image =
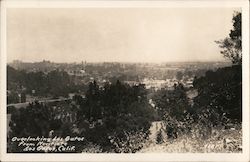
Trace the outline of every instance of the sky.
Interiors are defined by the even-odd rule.
[[[69,9],[65,8],[58,9],[38,8],[34,9],[16,8],[7,9],[7,61],[19,60],[29,62],[47,60],[55,62],[78,62],[82,61],[93,62],[173,62],[214,61],[223,61],[225,60],[220,53],[220,49],[214,41],[223,39],[227,36],[232,28],[232,18],[233,14],[236,9],[232,8],[79,8]]]

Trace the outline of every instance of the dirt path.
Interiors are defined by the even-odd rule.
[[[159,131],[160,133],[160,130],[162,130],[162,134],[164,134],[163,128],[163,124],[164,125],[162,121],[154,121],[156,122],[152,122],[152,124],[150,128],[149,142],[150,141],[154,143],[156,143],[157,135]]]
[[[139,151],[142,152],[164,152],[166,145],[165,146],[165,141],[164,141],[160,144],[157,143],[157,135],[160,131],[161,130],[162,135],[163,139],[167,139],[166,136],[167,136],[165,132],[164,131],[164,125],[163,121],[154,121],[156,122],[152,122],[152,124],[150,128],[150,133],[148,141],[146,142],[142,150]]]
[[[139,152],[142,153],[162,153],[179,152],[186,152],[183,148],[183,140],[177,141],[170,141],[168,140],[166,132],[164,130],[164,126],[165,128],[163,121],[154,121],[156,122],[152,122],[152,124],[150,128],[150,133],[148,141],[146,142],[144,146]],[[161,129],[162,139],[163,141],[160,143],[157,142],[157,135],[160,131]]]

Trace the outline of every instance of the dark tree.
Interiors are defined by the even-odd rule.
[[[67,105],[63,104],[59,106],[54,106],[46,104],[35,102],[26,107],[27,108],[13,109],[11,111],[11,120],[9,124],[11,130],[9,134],[8,148],[8,152],[23,152],[23,149],[27,146],[18,146],[18,142],[11,142],[12,137],[35,137],[33,138],[45,136],[46,138],[51,137],[50,132],[53,131],[53,136],[63,137],[70,136],[79,136],[79,133],[74,133],[74,126],[76,121],[64,120],[68,118],[65,116],[65,112],[72,114],[77,110],[71,105]],[[81,152],[81,150],[84,146],[84,143],[78,142],[68,142],[68,146],[72,145],[77,147],[76,152],[78,151]],[[33,152],[38,152],[40,151],[34,150]],[[62,105],[63,109],[60,109]],[[33,143],[36,144],[37,141]]]
[[[189,107],[188,98],[187,100],[186,92],[182,84],[180,83],[174,85],[174,90],[166,90],[164,89],[156,93],[156,94],[153,99],[155,102],[158,109],[158,112],[161,117],[162,117],[167,114],[173,117],[175,117],[181,120],[185,112],[188,111]]]
[[[135,135],[140,132],[147,134],[153,118],[153,110],[150,106],[147,100],[147,93],[144,85],[140,84],[141,85],[130,86],[119,81],[115,83],[111,84],[107,83],[102,89],[96,82],[89,83],[89,88],[86,94],[86,100],[80,108],[79,114],[78,125],[79,129],[80,129],[90,122],[91,128],[84,135],[87,140],[97,144],[101,146],[104,151],[127,152],[132,152],[139,148],[139,147],[132,146],[129,139],[131,135]],[[127,148],[122,151],[121,148]],[[119,144],[124,143],[123,146]],[[138,146],[139,144],[142,142],[138,142]],[[140,138],[136,139],[139,140]]]
[[[86,94],[86,106],[88,110],[86,111],[88,111],[86,115],[89,121],[92,120],[96,120],[100,118],[101,118],[102,112],[100,104],[100,94],[101,92],[99,88],[99,84],[98,86],[95,80],[94,82],[90,82],[89,87]]]
[[[218,43],[220,48],[222,48],[221,54],[226,58],[227,58],[234,64],[241,64],[242,62],[242,29],[241,24],[242,24],[241,20],[242,14],[239,12],[235,12],[232,20],[233,24],[233,29],[230,31],[229,36],[228,38],[227,36],[224,40],[216,41],[214,42]]]
[[[204,77],[194,79],[194,86],[198,91],[198,95],[194,100],[196,112],[201,111],[208,108],[217,112],[221,115],[224,113],[226,113],[227,118],[236,119],[241,122],[242,110],[241,106],[242,102],[242,72],[241,74],[242,69],[240,65],[234,65],[236,66],[221,68],[214,72],[212,71],[207,71]]]

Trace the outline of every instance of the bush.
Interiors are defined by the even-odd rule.
[[[237,120],[239,123],[242,119],[242,69],[241,65],[234,65],[236,66],[221,68],[214,72],[208,71],[204,77],[198,78],[194,80],[194,86],[198,91],[198,96],[194,100],[194,105],[193,109],[197,112],[202,111],[208,109],[213,110],[219,113],[219,116],[226,112],[225,116],[233,120]]]

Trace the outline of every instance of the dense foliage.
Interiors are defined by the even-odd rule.
[[[207,71],[206,76],[194,80],[194,86],[198,91],[198,95],[195,99],[195,108],[197,112],[203,109],[208,109],[213,110],[217,112],[221,115],[226,112],[226,116],[231,119],[235,119],[241,122],[242,114],[241,104],[242,102],[242,69],[240,65],[229,67],[219,69],[215,72],[211,71]]]
[[[77,92],[82,89],[85,90],[85,86],[83,85],[75,85],[74,83],[68,74],[64,71],[55,70],[51,71],[47,74],[43,72],[28,72],[17,70],[9,66],[7,66],[7,89],[11,91],[11,93],[8,97],[8,103],[16,103],[18,102],[17,97],[17,92],[24,92],[25,94],[29,94],[34,96],[38,96],[49,97],[47,96],[57,97],[62,96],[67,97],[69,93],[73,92]]]
[[[155,103],[158,114],[164,122],[165,126],[165,130],[169,138],[177,138],[178,134],[185,134],[192,133],[192,131],[198,131],[199,136],[209,135],[213,127],[222,126],[226,128],[231,124],[241,123],[242,117],[242,70],[240,65],[234,65],[236,66],[221,68],[215,71],[207,71],[205,76],[199,78],[195,78],[193,85],[194,85],[193,89],[197,90],[197,95],[193,99],[192,105],[190,100],[187,96],[187,91],[190,91],[190,89],[186,89],[180,84],[175,85],[173,90],[163,89],[155,94],[153,99]]]
[[[157,111],[158,109],[158,114],[161,118],[161,119],[167,114],[170,116],[175,117],[180,120],[183,118],[183,114],[188,110],[189,110],[190,105],[189,107],[188,99],[186,95],[186,91],[181,83],[179,83],[174,85],[173,90],[162,89],[155,93],[155,94],[153,97],[153,99],[156,105],[155,104]]]
[[[81,105],[79,115],[79,127],[86,119],[97,126],[90,130],[94,133],[86,132],[85,136],[89,136],[89,140],[92,142],[96,142],[104,147],[105,152],[109,150],[111,145],[115,152],[133,152],[138,148],[136,147],[130,148],[131,142],[128,138],[132,138],[133,136],[137,136],[138,140],[142,140],[147,137],[148,130],[151,124],[152,118],[154,112],[152,108],[148,103],[147,98],[147,93],[143,84],[132,86],[132,87],[126,84],[122,84],[119,80],[114,84],[107,84],[101,88],[98,86],[96,82],[90,83],[89,88],[86,95],[86,101]],[[103,124],[97,124],[99,120]],[[141,143],[138,141],[137,146]],[[142,134],[138,134],[140,131]],[[123,143],[123,145],[119,144]]]
[[[118,81],[116,84],[106,84],[105,87],[100,88],[95,81],[90,83],[85,99],[80,96],[75,96],[73,100],[63,106],[64,110],[57,110],[61,108],[50,105],[35,103],[31,104],[26,108],[22,108],[16,111],[12,112],[10,127],[11,129],[10,138],[15,136],[19,137],[36,136],[43,136],[48,137],[50,131],[54,131],[54,135],[60,136],[75,135],[80,136],[85,138],[85,141],[79,147],[77,151],[83,150],[90,143],[98,145],[101,147],[102,152],[135,152],[140,149],[142,144],[146,139],[148,135],[148,130],[151,124],[152,118],[154,112],[148,103],[147,98],[147,94],[144,85],[129,86]],[[66,111],[70,114],[76,113],[76,119],[70,122],[66,122],[63,119],[65,110]],[[13,144],[8,148],[15,152],[21,151]]]
[[[9,124],[10,130],[8,137],[8,152],[44,152],[44,150],[32,150],[27,151],[28,145],[20,145],[20,143],[12,141],[12,138],[32,137],[36,138],[37,137],[43,138],[42,137],[48,138],[48,137],[52,138],[56,136],[61,137],[72,136],[76,135],[74,131],[74,124],[75,120],[68,120],[69,116],[66,114],[71,114],[71,118],[78,109],[73,105],[68,105],[68,103],[62,103],[56,106],[42,103],[35,102],[30,104],[26,108],[12,109],[11,114],[11,120]],[[84,145],[86,141],[75,143],[67,143],[70,144],[74,144],[78,148]],[[33,143],[38,144],[38,140]],[[63,110],[59,109],[64,106]]]

